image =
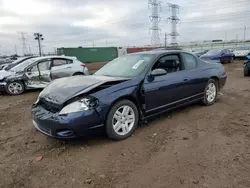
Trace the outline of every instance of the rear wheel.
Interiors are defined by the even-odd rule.
[[[136,128],[138,124],[139,118],[138,110],[135,104],[132,102],[128,100],[122,100],[118,102],[111,108],[106,121],[106,132],[109,138],[116,140],[122,140],[127,138],[132,135]]]
[[[207,106],[214,104],[217,98],[218,92],[218,82],[216,80],[212,79],[210,79],[207,84],[205,88],[204,95],[203,103]]]
[[[249,76],[249,71],[247,66],[245,64],[244,69],[244,76]]]
[[[12,81],[14,82],[9,82],[6,86],[6,92],[10,95],[18,95],[22,94],[25,90],[24,85],[22,82],[18,81]]]

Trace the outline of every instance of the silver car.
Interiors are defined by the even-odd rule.
[[[64,77],[80,75],[89,75],[88,69],[85,64],[79,61],[76,57],[62,56],[46,56],[44,57],[33,58],[25,61],[15,66],[8,71],[4,70],[0,70],[0,91],[5,92],[11,95],[17,95],[21,94],[26,90],[30,89],[43,88],[45,87],[53,80]]]

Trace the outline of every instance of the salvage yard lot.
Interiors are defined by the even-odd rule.
[[[250,79],[243,76],[242,61],[236,61],[232,64],[226,64],[225,67],[228,77],[226,85],[217,101],[214,105],[207,107],[198,104],[178,110],[169,114],[165,114],[155,118],[137,129],[133,137],[123,141],[117,142],[111,141],[101,135],[93,138],[64,142],[48,138],[37,131],[33,127],[30,115],[30,106],[37,98],[39,91],[28,92],[20,96],[0,96],[0,188],[19,188],[58,187],[62,188],[71,187],[92,187],[107,188],[111,187],[146,188],[157,187],[178,188],[191,188],[196,187],[222,188],[227,187],[250,188],[250,110],[249,106],[250,100]],[[90,70],[96,70],[98,65],[88,65]]]

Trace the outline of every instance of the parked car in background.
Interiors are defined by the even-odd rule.
[[[218,92],[225,84],[227,77],[223,65],[216,63],[208,63],[201,60],[192,54],[179,50],[154,50],[150,51],[130,54],[116,58],[104,66],[93,75],[81,77],[72,77],[59,79],[54,81],[45,88],[40,94],[37,100],[32,107],[32,116],[34,126],[41,132],[48,136],[60,139],[67,139],[86,135],[90,131],[94,131],[99,128],[103,128],[106,132],[109,138],[116,140],[121,140],[126,138],[133,134],[140,120],[144,120],[153,116],[181,106],[201,101],[206,105],[212,105],[216,100]]]
[[[0,70],[4,70],[2,69],[7,70],[8,70],[17,65],[29,59],[37,57],[38,56],[26,56],[28,57],[23,57],[19,58],[11,63],[7,63],[3,64],[0,65]]]
[[[250,55],[249,55],[245,57],[248,59],[244,62],[244,76],[250,76]]]
[[[221,50],[219,49],[211,49],[213,50],[209,50],[208,52],[201,56],[200,57],[202,60],[211,62],[220,63],[232,63],[235,57],[234,56],[234,52],[233,54],[230,50],[226,49]]]
[[[250,55],[250,48],[248,47],[240,47],[236,49],[235,49],[233,53],[234,53],[235,57],[235,58],[246,59],[246,56]]]
[[[192,50],[191,53],[192,53],[198,57],[199,57],[205,54],[206,52],[207,54],[207,50]]]
[[[59,78],[78,75],[89,75],[88,69],[85,64],[79,61],[76,57],[60,56],[47,56],[43,57],[32,58],[27,60],[15,66],[8,70],[0,70],[0,91],[6,92],[11,95],[17,95],[22,94],[25,90],[39,88],[43,88],[47,86],[52,80]]]

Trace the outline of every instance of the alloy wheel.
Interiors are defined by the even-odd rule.
[[[17,82],[12,82],[14,83],[10,83],[8,87],[9,92],[13,94],[18,94],[22,92],[23,90],[23,88],[21,84]]]
[[[134,127],[135,121],[135,113],[133,109],[129,106],[125,105],[117,109],[115,113],[114,114],[112,121],[112,126],[115,133],[121,136],[128,134],[132,129]]]
[[[217,93],[216,88],[216,87],[214,83],[209,83],[208,87],[207,85],[206,93],[207,101],[210,103],[214,101],[216,97],[216,91]]]

